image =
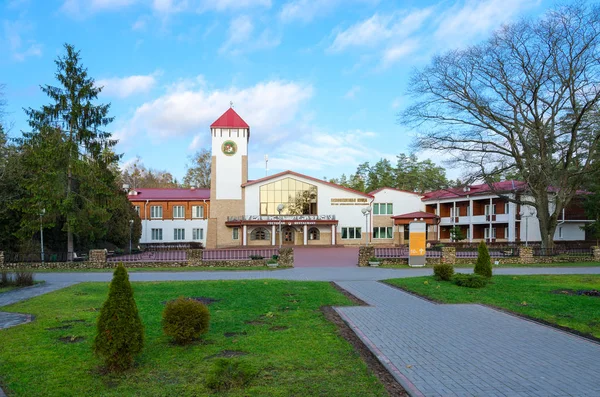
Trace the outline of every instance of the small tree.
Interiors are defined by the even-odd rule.
[[[481,241],[478,248],[478,256],[477,261],[474,268],[474,273],[488,278],[492,277],[492,270],[491,259],[488,250],[487,246],[484,241]]]
[[[466,237],[462,230],[459,226],[454,226],[454,227],[450,229],[450,234],[452,241],[460,241],[466,239]]]
[[[176,343],[184,345],[190,343],[201,335],[207,332],[209,328],[210,314],[209,310],[205,305],[200,302],[187,298],[181,297],[173,301],[167,303],[163,313],[163,317],[162,324],[164,333],[168,336],[172,337]]]
[[[108,297],[102,307],[97,324],[97,333],[93,347],[96,354],[104,359],[107,369],[111,371],[122,371],[132,367],[134,356],[142,351],[144,340],[144,330],[133,295],[133,291],[125,268],[121,263],[115,271],[111,283]]]

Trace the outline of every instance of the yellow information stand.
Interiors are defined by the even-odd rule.
[[[426,260],[426,222],[414,222],[410,222],[409,227],[409,266],[414,267],[421,267],[425,266]]]

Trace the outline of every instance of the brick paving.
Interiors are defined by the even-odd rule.
[[[444,305],[434,304],[380,283],[372,281],[343,281],[336,284],[373,306],[335,308],[412,396],[600,396],[600,344],[548,327],[478,305]]]
[[[294,265],[296,268],[317,267],[344,267],[344,268],[357,266],[359,249],[352,247],[336,247],[332,248],[316,247],[294,247]]]

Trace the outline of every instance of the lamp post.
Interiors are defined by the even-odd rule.
[[[282,239],[281,220],[281,213],[285,207],[284,205],[280,203],[277,207],[277,210],[279,214],[279,249],[283,248],[282,247]]]
[[[371,206],[364,208],[361,209],[362,214],[365,216],[365,246],[368,246],[368,223],[369,215],[371,212]]]
[[[41,260],[42,264],[44,264],[45,254],[44,256],[44,251],[43,232],[43,217],[45,213],[45,208],[42,208],[41,212],[40,210],[40,234],[41,254]]]
[[[521,216],[525,218],[526,227],[525,230],[525,246],[528,247],[528,221],[529,217],[534,216],[535,212],[534,210],[530,208],[527,212],[525,210],[521,210],[520,213]]]
[[[130,233],[129,250],[129,254],[133,253],[132,252],[132,229],[134,222],[134,220],[130,219],[132,220],[129,220],[130,229]]]

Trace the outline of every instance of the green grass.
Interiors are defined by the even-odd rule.
[[[290,269],[292,267],[286,267],[270,268],[266,266],[233,267],[211,267],[188,266],[184,267],[154,267],[132,268],[127,268],[127,272],[169,272],[214,271],[274,271],[286,269]],[[34,269],[36,273],[60,273],[69,272],[67,273],[76,272],[114,272],[114,268],[94,269]],[[127,267],[127,262],[123,264]]]
[[[568,262],[566,263],[547,263],[525,264],[504,264],[494,265],[493,263],[493,268],[502,268],[525,267],[529,267],[533,268],[540,267],[596,267],[600,266],[600,262]],[[397,265],[380,265],[379,268],[386,268],[407,269],[412,268],[406,264],[399,264]],[[475,263],[475,258],[472,264],[457,264],[455,268],[472,268]],[[429,268],[433,268],[434,265],[429,264],[424,267]],[[494,259],[492,258],[492,264]]]
[[[121,376],[99,375],[97,370],[101,362],[93,356],[91,349],[98,312],[108,293],[108,283],[85,283],[3,308],[10,311],[35,314],[35,320],[31,323],[0,331],[0,378],[10,395],[27,396],[72,395],[133,396],[201,396],[210,394],[203,383],[215,359],[207,358],[224,350],[239,350],[250,354],[234,359],[245,362],[258,370],[258,374],[245,389],[231,390],[226,396],[385,396],[385,389],[347,341],[337,335],[336,327],[325,319],[319,308],[323,305],[351,305],[350,301],[327,283],[261,280],[249,281],[225,281],[132,283],[137,303],[145,328],[146,344],[135,369]],[[212,317],[209,333],[203,338],[208,342],[184,347],[172,345],[161,329],[162,302],[179,296],[204,296],[222,300],[209,305]],[[66,344],[57,340],[64,336],[84,336],[83,342]],[[224,337],[225,332],[247,332],[246,336]],[[45,330],[69,324],[74,328],[62,330]],[[249,324],[245,322],[257,320],[266,324]],[[269,329],[276,326],[289,328],[275,331]],[[68,320],[84,320],[75,323]]]
[[[459,287],[450,282],[436,281],[432,276],[401,279],[391,279],[386,282],[427,297],[445,303],[480,303],[498,307],[565,327],[600,338],[600,298],[595,297],[559,294],[551,293],[557,290],[600,290],[600,275],[546,275],[544,276],[494,276],[486,288],[476,289]]]
[[[7,292],[18,288],[19,287],[13,286],[8,286],[6,287],[0,287],[0,293]]]

